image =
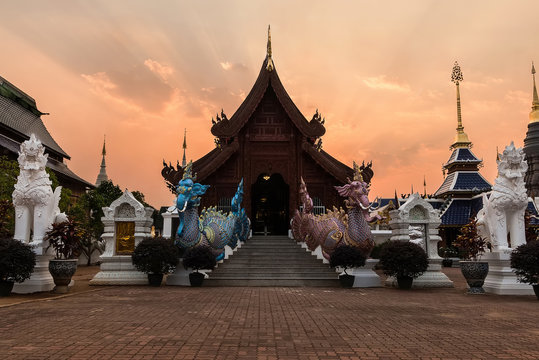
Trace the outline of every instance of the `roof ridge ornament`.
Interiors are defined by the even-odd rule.
[[[530,123],[539,122],[539,99],[536,86],[535,75],[536,71],[532,60],[532,67],[531,72],[533,79],[533,92],[532,109],[529,115]]]
[[[274,70],[274,64],[272,58],[271,36],[271,32],[270,25],[268,25],[268,31],[267,50],[267,58],[266,56],[267,61],[266,70],[270,72]]]
[[[450,149],[463,148],[471,148],[472,144],[469,139],[467,135],[464,131],[464,128],[462,124],[461,107],[460,97],[459,82],[463,81],[463,77],[460,66],[456,60],[451,75],[451,81],[456,84],[457,106],[457,115],[458,125],[456,129],[457,133],[455,138],[455,142],[450,146]]]

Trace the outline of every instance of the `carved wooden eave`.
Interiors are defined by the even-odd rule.
[[[264,61],[256,82],[246,98],[231,118],[220,121],[213,125],[211,129],[212,134],[221,139],[228,139],[232,138],[238,134],[248,121],[260,102],[269,86],[272,87],[279,101],[294,124],[305,137],[313,140],[324,135],[326,131],[324,125],[317,121],[308,121],[303,115],[293,102],[282,84],[275,68],[270,71],[267,67],[268,61],[268,56]]]
[[[193,163],[193,169],[197,176],[197,181],[201,181],[205,179],[209,176],[214,172],[223,164],[235,153],[239,150],[239,144],[236,140],[230,144],[224,146],[222,149],[216,148],[204,156]]]
[[[320,166],[343,184],[347,183],[347,178],[353,179],[353,169],[342,163],[330,155],[326,152],[322,150],[318,151],[310,144],[305,141],[302,145],[303,150],[312,157],[315,161]]]

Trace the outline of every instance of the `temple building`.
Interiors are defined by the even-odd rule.
[[[339,206],[343,203],[333,186],[347,183],[347,177],[353,178],[353,169],[332,157],[322,149],[322,137],[326,131],[324,125],[325,119],[316,111],[311,120],[307,120],[291,99],[279,78],[272,55],[271,35],[268,28],[267,53],[254,85],[244,101],[229,119],[223,111],[212,120],[213,124],[211,131],[215,138],[216,148],[193,163],[193,169],[197,176],[196,182],[212,185],[202,199],[201,207],[218,205],[225,210],[235,192],[240,179],[244,179],[244,192],[243,205],[252,222],[253,233],[284,234],[288,232],[290,218],[299,207],[298,188],[302,176],[314,201],[315,208],[323,213],[325,207]],[[165,164],[162,174],[170,187],[176,185],[181,178],[181,171]]]
[[[526,159],[528,164],[528,169],[525,178],[526,187],[528,195],[533,198],[539,197],[539,98],[537,92],[535,80],[535,69],[532,63],[533,91],[532,110],[529,116],[528,130],[524,142],[524,147],[523,149],[526,155]]]
[[[42,143],[48,156],[47,166],[55,173],[60,185],[71,190],[74,197],[78,197],[88,189],[94,188],[94,185],[83,179],[70,170],[64,160],[69,160],[70,156],[61,148],[48,131],[41,117],[43,115],[49,115],[38,110],[35,100],[2,77],[0,77],[0,155],[4,155],[13,160],[17,159],[21,143],[29,139],[32,132]]]

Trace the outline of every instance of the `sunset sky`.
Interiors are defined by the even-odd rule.
[[[183,133],[187,127],[188,159],[196,160],[215,147],[210,131],[211,119],[222,107],[230,119],[254,83],[266,53],[267,25],[271,24],[274,63],[283,84],[302,113],[310,120],[317,107],[326,119],[327,132],[323,138],[324,150],[351,167],[353,161],[373,161],[374,176],[370,198],[410,192],[411,185],[422,192],[425,175],[428,193],[434,193],[443,181],[441,166],[449,157],[457,123],[455,89],[450,77],[454,61],[459,61],[464,77],[461,87],[463,123],[476,155],[484,160],[483,176],[492,183],[496,175],[496,146],[501,150],[513,140],[522,147],[527,128],[532,95],[531,60],[539,61],[539,3],[535,1],[105,1],[17,1],[3,2],[0,17],[1,60],[0,75],[36,99],[39,110],[51,113],[42,120],[61,147],[72,157],[67,166],[93,184],[99,171],[103,134],[107,136],[107,173],[120,187],[143,191],[152,206],[172,205],[174,199],[161,178],[162,161],[181,161]]]

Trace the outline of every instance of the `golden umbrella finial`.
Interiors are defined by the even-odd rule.
[[[267,50],[267,61],[266,70],[270,71],[271,72],[274,68],[274,66],[272,58],[271,36],[271,32],[270,25],[268,25],[268,31]]]

